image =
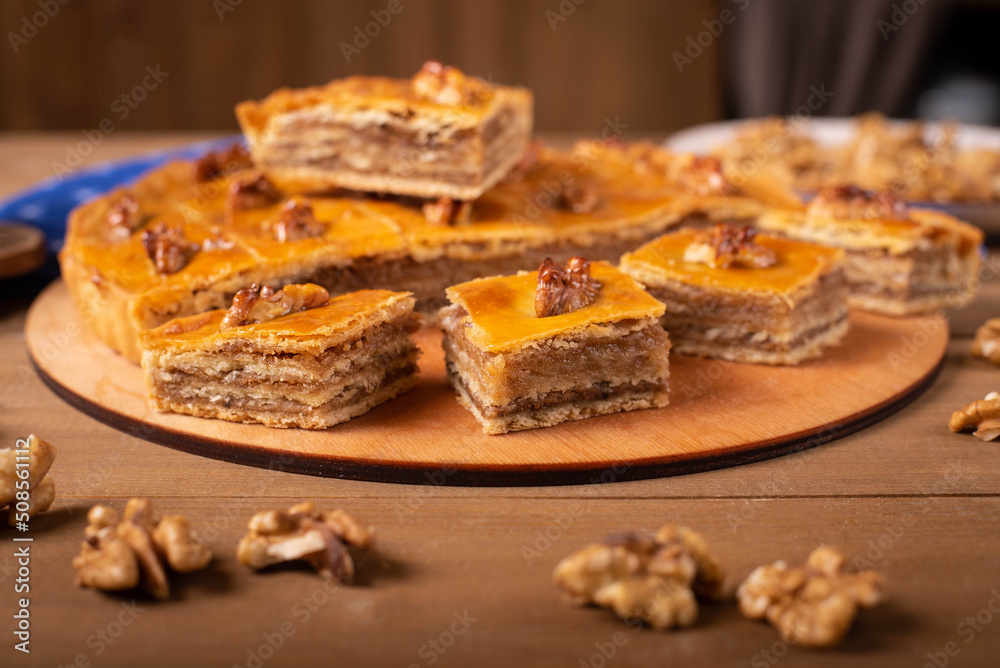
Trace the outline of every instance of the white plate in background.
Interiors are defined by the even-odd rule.
[[[717,146],[728,142],[735,138],[738,130],[744,123],[759,119],[742,119],[698,125],[678,132],[667,138],[664,145],[674,151],[704,154],[710,152]],[[946,203],[915,201],[910,203],[915,206],[941,210],[978,226],[988,233],[1000,235],[1000,203]],[[803,120],[799,126],[801,132],[813,138],[822,145],[831,146],[848,143],[854,135],[856,123],[854,118],[818,118]],[[1000,128],[978,125],[958,124],[955,140],[959,150],[982,148],[1000,150]],[[927,121],[925,130],[927,139],[932,142],[939,134],[940,124]],[[890,121],[890,123],[905,123],[913,121]]]

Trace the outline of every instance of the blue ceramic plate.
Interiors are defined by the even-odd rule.
[[[0,220],[25,222],[42,229],[46,236],[48,250],[54,254],[61,248],[64,237],[67,217],[71,210],[81,203],[125,183],[130,182],[149,169],[175,159],[193,159],[208,151],[226,147],[240,140],[241,136],[231,136],[225,138],[196,143],[173,149],[143,154],[133,158],[102,163],[43,181],[0,202]]]

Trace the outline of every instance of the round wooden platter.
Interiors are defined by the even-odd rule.
[[[157,412],[149,406],[141,369],[110,350],[81,326],[64,284],[59,280],[42,292],[27,315],[26,344],[39,375],[57,394],[78,409],[118,429],[187,452],[253,466],[322,476],[393,482],[468,485],[536,485],[605,482],[667,476],[742,464],[805,449],[856,431],[895,412],[929,386],[941,365],[948,342],[947,325],[938,317],[898,319],[853,312],[850,332],[844,342],[819,360],[788,368],[748,365],[671,355],[671,404],[666,408],[610,415],[499,436],[484,435],[474,417],[459,405],[446,381],[439,334],[420,332],[420,379],[416,388],[364,415],[324,431],[288,430]]]

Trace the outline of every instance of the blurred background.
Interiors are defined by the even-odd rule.
[[[281,86],[305,86],[356,73],[410,77],[425,59],[434,58],[499,82],[522,84],[536,91],[536,126],[540,131],[598,134],[609,121],[631,134],[661,133],[728,117],[794,113],[806,104],[814,115],[846,115],[874,109],[895,116],[951,117],[971,122],[1000,124],[1000,60],[993,51],[1000,24],[1000,0],[432,0],[2,0],[0,18],[5,43],[0,64],[0,130],[29,131],[97,128],[110,117],[116,130],[236,130],[231,107],[240,100],[258,98]]]

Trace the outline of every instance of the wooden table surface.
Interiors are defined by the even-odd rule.
[[[0,434],[4,447],[33,431],[60,448],[52,473],[58,486],[54,508],[33,520],[30,571],[31,656],[15,652],[12,632],[17,572],[13,531],[0,533],[0,665],[161,666],[633,666],[1000,666],[1000,445],[947,431],[950,412],[1000,386],[1000,370],[969,355],[970,338],[981,321],[1000,312],[1000,258],[991,257],[984,272],[984,287],[974,304],[949,316],[953,337],[944,367],[935,383],[913,403],[874,427],[801,453],[741,467],[666,479],[584,486],[482,489],[441,486],[446,470],[423,485],[395,485],[309,477],[209,460],[171,450],[101,424],[64,404],[35,376],[26,355],[22,330],[29,298],[0,282]],[[563,556],[613,531],[656,528],[666,522],[683,522],[704,534],[736,585],[754,566],[781,558],[798,563],[820,542],[837,546],[854,562],[873,565],[888,578],[889,602],[860,616],[847,640],[836,649],[814,653],[784,645],[769,625],[743,620],[733,603],[703,606],[697,626],[677,633],[635,632],[604,610],[571,608],[551,583],[551,570]],[[121,506],[132,496],[150,497],[160,513],[185,513],[218,556],[207,571],[175,579],[174,597],[166,603],[75,588],[70,561],[79,549],[87,509],[96,502]],[[285,506],[302,498],[345,509],[379,530],[378,551],[361,561],[358,585],[334,589],[307,570],[285,569],[259,576],[236,562],[234,552],[249,515],[260,509]],[[0,136],[0,198],[45,176],[80,135]],[[203,139],[202,135],[109,136],[86,158],[88,163]],[[911,342],[899,342],[904,360]]]

